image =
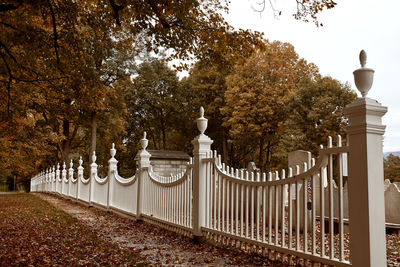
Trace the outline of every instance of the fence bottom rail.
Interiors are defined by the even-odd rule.
[[[287,260],[290,265],[293,261],[293,257],[297,259],[295,261],[297,265],[299,259],[302,259],[304,261],[309,261],[314,264],[319,263],[325,265],[344,267],[347,266],[352,266],[350,262],[346,261],[340,261],[337,259],[331,259],[327,257],[321,257],[321,255],[295,250],[290,249],[286,247],[282,247],[270,244],[255,240],[249,239],[239,236],[223,232],[213,229],[203,227],[202,231],[205,237],[212,240],[222,244],[234,247],[238,247],[248,252],[256,253],[267,257],[272,260],[278,260],[283,261]],[[303,266],[307,266],[305,263]]]

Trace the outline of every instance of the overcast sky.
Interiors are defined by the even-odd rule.
[[[387,126],[384,141],[384,151],[400,151],[400,26],[400,0],[379,1],[375,0],[334,0],[339,4],[333,9],[322,13],[319,17],[324,26],[318,28],[312,23],[306,23],[295,20],[292,16],[296,8],[294,0],[271,0],[275,8],[282,11],[282,15],[276,20],[267,0],[265,11],[261,15],[253,11],[251,7],[258,8],[255,0],[231,0],[230,11],[226,18],[231,25],[238,28],[250,29],[264,32],[267,39],[288,42],[293,44],[298,54],[309,62],[315,63],[323,75],[328,75],[342,82],[348,82],[355,88],[352,71],[360,67],[358,56],[361,49],[367,51],[367,67],[375,69],[374,83],[367,97],[374,98],[388,108],[388,112],[383,119],[383,123]]]

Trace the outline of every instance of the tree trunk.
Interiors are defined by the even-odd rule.
[[[65,119],[63,121],[63,131],[64,139],[62,142],[62,156],[63,160],[67,165],[69,161],[69,155],[71,147],[70,134],[70,124],[69,120]]]
[[[229,155],[228,157],[228,146],[227,139],[224,133],[223,138],[223,155],[222,155],[223,157],[222,158],[223,162],[227,163],[229,162],[228,159]]]
[[[95,111],[93,111],[91,115],[91,139],[90,143],[89,160],[89,164],[91,164],[93,160],[92,158],[93,154],[96,150],[96,144],[97,126],[97,112]]]
[[[259,167],[261,172],[263,172],[264,168],[263,163],[263,138],[260,138],[259,141],[259,152],[258,167]]]
[[[163,122],[162,127],[162,144],[163,150],[166,150],[166,132],[165,125]]]
[[[238,165],[236,161],[235,148],[233,142],[231,142],[230,145],[230,166],[236,166]]]
[[[270,171],[271,167],[271,160],[272,150],[272,146],[271,141],[268,141],[267,143],[266,160],[266,168],[268,172]]]
[[[165,150],[166,148],[166,121],[166,117],[164,121],[164,113],[162,109],[160,111],[160,118],[161,134],[162,134],[161,139],[162,144],[160,144],[160,148],[162,145],[162,149]]]

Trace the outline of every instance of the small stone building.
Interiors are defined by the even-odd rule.
[[[183,172],[186,168],[186,166],[190,160],[190,156],[186,152],[180,151],[155,150],[154,150],[147,150],[151,155],[150,159],[150,163],[152,167],[154,172],[162,176],[168,176],[177,174]]]

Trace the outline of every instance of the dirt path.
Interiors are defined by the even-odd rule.
[[[248,254],[235,250],[219,247],[204,243],[197,244],[193,243],[192,239],[164,230],[144,222],[138,222],[110,213],[95,208],[91,208],[48,194],[36,194],[36,195],[52,204],[57,208],[63,210],[80,221],[90,226],[100,237],[117,244],[121,247],[137,252],[148,262],[155,265],[177,265],[185,266],[189,265],[212,266],[281,266],[267,261],[265,258]]]

